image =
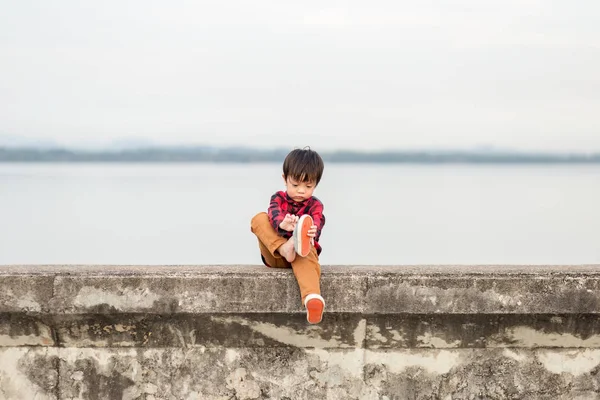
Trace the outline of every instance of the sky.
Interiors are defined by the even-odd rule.
[[[238,145],[267,148],[310,146],[315,149],[458,149],[482,147],[553,151],[600,151],[600,2],[596,0],[553,1],[545,0],[301,1],[262,0],[202,1],[109,0],[92,2],[75,0],[22,0],[4,3],[0,15],[0,135],[49,141],[71,146],[92,146],[121,141],[146,141],[157,144]]]

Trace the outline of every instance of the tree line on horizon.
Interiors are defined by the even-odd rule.
[[[288,153],[289,149],[262,150],[258,149],[234,148],[149,148],[115,151],[91,151],[60,149],[4,148],[0,147],[0,162],[157,162],[193,162],[240,163],[281,162]],[[600,153],[584,154],[499,152],[459,151],[381,151],[372,152],[339,150],[341,151],[320,152],[325,162],[352,163],[600,163]]]

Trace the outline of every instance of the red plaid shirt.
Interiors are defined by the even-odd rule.
[[[323,214],[323,203],[314,196],[309,199],[302,202],[297,202],[292,199],[283,191],[279,191],[271,197],[268,213],[271,224],[280,236],[287,238],[292,237],[292,232],[284,230],[278,227],[284,219],[286,214],[292,214],[298,216],[309,214],[313,219],[314,223],[317,227],[314,246],[317,251],[317,255],[321,253],[322,249],[318,242],[321,234],[322,229],[325,223],[325,217]]]

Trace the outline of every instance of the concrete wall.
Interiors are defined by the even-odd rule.
[[[403,399],[600,399],[600,266],[427,266],[409,267],[323,266],[322,287],[327,306],[323,323],[315,326],[307,325],[292,271],[253,266],[0,266],[0,399]]]

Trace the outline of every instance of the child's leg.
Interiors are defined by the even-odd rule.
[[[317,253],[315,248],[312,246],[310,253],[305,257],[296,257],[292,264],[293,271],[299,286],[303,305],[304,305],[304,301],[307,295],[312,294],[316,294],[320,295],[320,282],[321,270]]]
[[[309,254],[305,257],[297,257],[292,263],[292,267],[300,289],[302,300],[302,304],[305,306],[307,314],[307,321],[312,324],[316,324],[321,322],[325,305],[325,301],[320,294],[320,278],[321,270],[316,249],[312,247]]]
[[[257,236],[262,257],[267,265],[271,267],[290,267],[290,265],[277,250],[281,246],[289,240],[278,235],[271,225],[267,213],[262,212],[253,217],[251,224],[251,231]]]
[[[261,254],[264,264],[269,267],[276,268],[290,268],[291,264],[283,257],[276,252],[275,255],[271,254],[267,247],[259,240],[258,241]]]

